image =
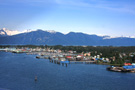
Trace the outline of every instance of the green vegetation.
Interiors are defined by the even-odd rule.
[[[38,47],[41,48],[46,48],[55,49],[59,49],[65,52],[69,51],[70,50],[78,52],[76,53],[80,53],[84,52],[82,53],[90,52],[91,54],[91,56],[95,56],[100,55],[100,58],[104,57],[105,58],[109,58],[110,62],[111,60],[110,64],[123,65],[123,63],[127,62],[131,63],[135,63],[135,46],[121,47],[105,46],[65,46],[57,45],[53,46],[43,45],[36,46],[38,45],[15,45],[17,46],[11,45],[1,45],[0,48],[10,47],[23,48],[21,47],[34,48]],[[103,62],[98,62],[101,63]]]

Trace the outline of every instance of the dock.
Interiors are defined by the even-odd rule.
[[[79,63],[91,64],[95,64],[97,62],[93,61],[70,61],[70,64],[76,63],[74,64]]]

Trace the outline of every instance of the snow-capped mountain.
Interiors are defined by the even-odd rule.
[[[50,33],[54,33],[55,35],[56,31],[52,30],[45,30]]]
[[[36,30],[30,30],[32,31],[36,31],[40,30],[48,32],[52,34],[58,33],[56,31],[52,30],[46,30],[38,29]]]
[[[33,30],[29,29],[19,32],[21,31],[13,30],[9,30],[5,28],[1,28],[3,29],[0,29],[0,36],[10,36],[22,33],[28,33],[34,31],[40,30],[42,29]],[[57,32],[53,30],[44,30],[44,31],[54,34]]]
[[[58,32],[54,33],[43,30],[41,30],[37,29],[39,30],[27,32],[15,35],[9,36],[0,37],[0,44],[9,44],[14,45],[12,44],[18,45],[16,44],[20,45],[24,44],[29,45],[27,44],[36,45],[75,45],[79,46],[77,45],[99,46],[135,46],[135,38],[123,37],[111,38],[108,36],[102,36],[92,35],[81,33],[71,32],[67,34],[65,34]]]
[[[5,28],[1,28],[3,29],[0,29],[0,35],[5,36],[9,36],[17,34],[21,33],[20,32],[16,30],[9,30]]]

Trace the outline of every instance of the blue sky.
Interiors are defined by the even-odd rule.
[[[71,31],[76,32],[81,32],[89,34],[107,35],[114,36],[135,36],[135,0],[0,0],[0,13],[1,11],[0,18],[0,28],[4,28],[3,27],[7,28],[11,30],[17,30],[21,31],[27,29],[36,29],[53,30],[64,33],[67,33]]]

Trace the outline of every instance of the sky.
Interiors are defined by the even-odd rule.
[[[0,0],[0,28],[7,28],[10,30],[17,30],[22,31],[28,29],[36,30],[37,29],[49,30],[53,30],[64,33],[73,32],[81,32],[89,34],[106,35],[115,36],[113,37],[120,36],[135,36],[135,0]]]

